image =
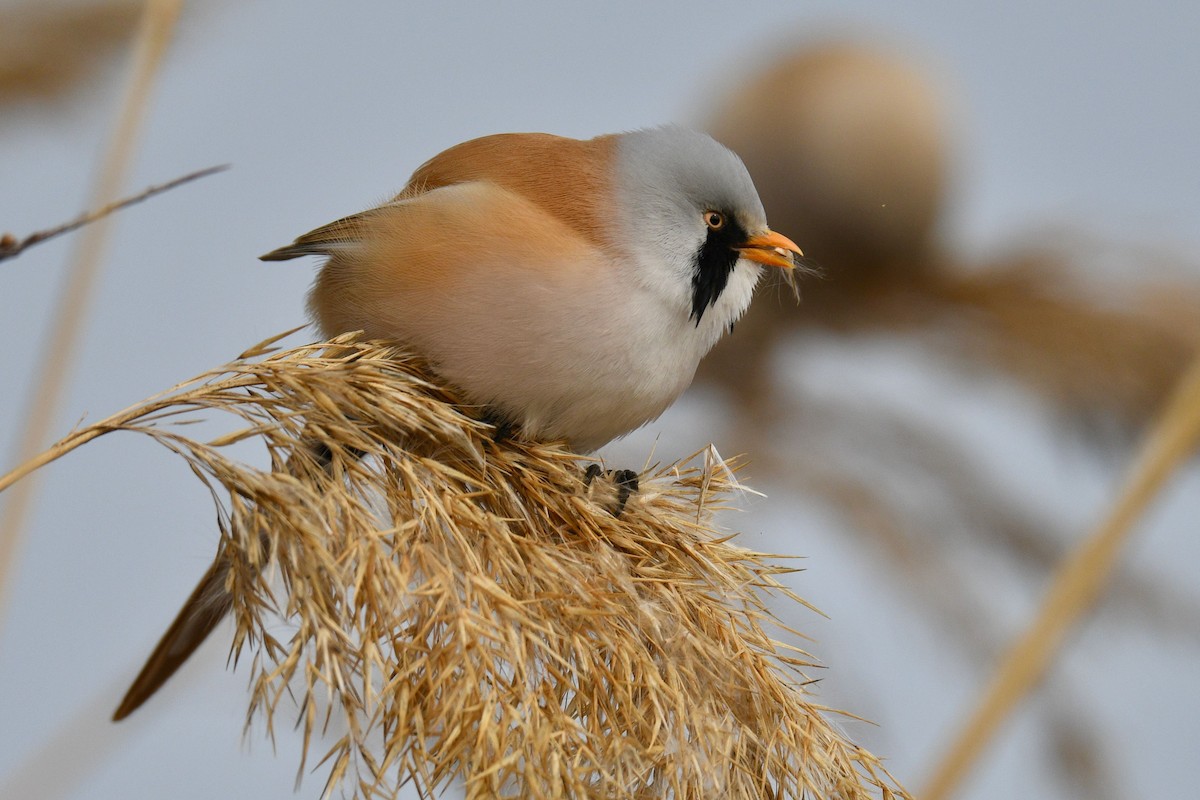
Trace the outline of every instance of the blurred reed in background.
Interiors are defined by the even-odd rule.
[[[737,450],[751,454],[757,473],[839,513],[872,551],[885,553],[887,562],[980,667],[991,664],[1003,642],[999,611],[950,553],[965,547],[1043,580],[1063,557],[1069,536],[995,483],[966,444],[948,427],[923,423],[881,404],[848,404],[809,393],[779,367],[779,355],[813,337],[885,336],[895,345],[935,355],[947,371],[1005,378],[1055,411],[1073,437],[1105,449],[1120,447],[1151,422],[1200,344],[1200,273],[1193,264],[1172,263],[1156,250],[1078,230],[1029,238],[1010,251],[988,256],[955,252],[941,238],[956,149],[946,101],[923,68],[881,46],[843,41],[797,47],[737,87],[711,116],[710,132],[742,156],[760,191],[773,226],[790,231],[824,275],[802,286],[802,303],[759,302],[700,367],[699,381],[727,394]],[[1052,758],[1072,791],[1094,799],[1113,796],[1102,733],[1071,687],[1058,683],[1043,698]],[[1194,603],[1148,575],[1126,571],[1115,579],[1113,609],[1120,608],[1134,623],[1195,640],[1200,614]],[[1126,276],[1116,291],[1088,267],[1102,255],[1107,269],[1120,261]]]

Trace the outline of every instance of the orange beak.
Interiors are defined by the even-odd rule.
[[[735,248],[746,258],[764,265],[787,269],[795,268],[795,257],[803,256],[802,251],[794,242],[784,235],[768,230],[762,233],[751,237],[743,244]]]

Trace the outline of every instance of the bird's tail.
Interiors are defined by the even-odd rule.
[[[391,203],[379,208],[371,209],[348,216],[322,226],[299,237],[291,244],[276,249],[259,257],[264,261],[283,261],[310,255],[332,255],[337,252],[353,246],[362,241],[365,229],[372,217],[376,217]]]
[[[225,553],[221,551],[193,591],[166,632],[160,640],[113,715],[113,721],[120,721],[137,709],[165,683],[191,655],[232,609],[233,598],[225,585],[232,565]],[[309,455],[319,468],[327,472],[333,459],[333,454],[328,444],[303,434],[301,440]],[[353,448],[345,448],[346,453],[353,459],[361,458],[363,453]],[[261,543],[264,549],[269,549],[269,538],[261,533]]]
[[[228,559],[219,554],[190,596],[167,631],[160,640],[113,715],[114,722],[122,720],[138,708],[165,683],[190,656],[230,611],[233,599],[226,588],[226,578],[230,569]]]

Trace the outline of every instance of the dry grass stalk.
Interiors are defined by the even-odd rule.
[[[1054,577],[1037,619],[1005,656],[981,702],[933,774],[928,789],[920,796],[928,800],[941,800],[951,795],[1002,723],[1023,698],[1038,684],[1060,649],[1065,637],[1088,609],[1093,606],[1108,583],[1121,549],[1148,504],[1153,500],[1169,477],[1200,447],[1200,358],[1185,374],[1143,448],[1122,491],[1106,519],[1062,565]]]
[[[412,780],[426,796],[459,779],[470,797],[904,797],[876,759],[840,735],[801,687],[808,656],[771,638],[778,625],[761,598],[762,591],[791,595],[775,579],[785,569],[713,532],[710,517],[736,485],[730,466],[715,458],[656,469],[617,519],[584,488],[580,457],[554,445],[492,441],[493,428],[468,416],[426,375],[418,359],[384,345],[345,338],[267,356],[269,341],[227,366],[74,433],[0,482],[0,489],[90,440],[116,430],[140,431],[183,456],[218,499],[222,555],[234,564],[227,588],[234,594],[235,657],[250,657],[252,693],[248,721],[261,714],[269,732],[295,699],[307,754],[317,735],[332,730],[326,793],[340,786],[359,797],[393,796],[401,782]],[[208,411],[232,413],[242,427],[209,442],[194,441],[166,424]],[[270,456],[270,471],[231,460],[224,448],[246,440],[261,440]],[[278,614],[295,626],[291,638],[278,638]]]
[[[32,391],[30,408],[17,447],[17,463],[27,460],[41,448],[46,440],[72,365],[95,281],[105,253],[111,217],[107,217],[86,228],[79,238],[62,296],[54,313],[50,340],[45,346],[39,362],[44,366]],[[147,0],[141,20],[130,79],[117,120],[117,126],[94,187],[91,207],[104,207],[116,198],[135,151],[142,119],[154,80],[167,48],[175,22],[182,8],[182,0]],[[3,620],[8,584],[21,533],[33,501],[37,481],[27,481],[9,496],[0,515],[0,624]]]

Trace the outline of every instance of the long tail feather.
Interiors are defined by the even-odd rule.
[[[292,244],[281,247],[259,257],[262,261],[282,261],[310,255],[330,255],[340,249],[352,246],[362,240],[363,230],[368,220],[378,209],[373,209],[345,217],[320,227],[297,238]]]
[[[225,586],[230,564],[219,555],[194,590],[167,631],[160,640],[113,715],[113,721],[120,721],[137,709],[165,683],[191,655],[231,610],[232,599]]]

